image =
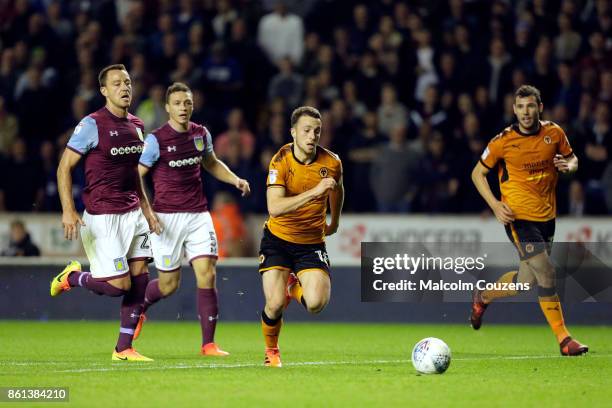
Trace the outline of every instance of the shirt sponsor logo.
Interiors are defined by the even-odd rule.
[[[118,155],[135,154],[139,154],[143,152],[144,148],[145,147],[141,145],[139,146],[132,146],[118,147],[120,148],[115,147],[111,148],[110,153],[114,156]]]
[[[198,165],[201,163],[202,159],[201,157],[193,157],[191,158],[179,160],[173,160],[169,162],[169,166],[174,168],[175,167],[182,167],[190,165]]]

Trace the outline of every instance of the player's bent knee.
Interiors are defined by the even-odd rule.
[[[524,281],[519,283],[529,284],[528,285],[529,288],[533,288],[537,286],[537,281],[534,276],[531,278],[527,279]],[[519,289],[518,292],[525,292],[528,290],[524,289]],[[521,285],[521,288],[525,287],[523,286],[525,285]]]
[[[541,257],[537,256],[532,260],[530,260],[529,264],[534,272],[535,278],[539,286],[549,287],[553,285],[555,281],[555,272],[554,267],[547,257]]]
[[[319,302],[312,304],[308,304],[310,303],[306,302],[306,307],[308,312],[312,314],[318,314],[324,310],[327,305],[327,302]]]
[[[329,297],[322,295],[318,294],[313,296],[307,296],[309,295],[304,296],[305,307],[309,313],[316,314],[320,313],[327,305],[329,301]]]
[[[120,290],[126,292],[130,291],[131,287],[131,281],[130,276],[126,276],[121,278],[109,280],[107,283]]]
[[[179,280],[177,279],[175,280],[171,280],[163,282],[159,281],[159,287],[160,291],[164,297],[169,296],[176,292],[179,286]]]
[[[216,271],[214,267],[212,267],[212,268],[204,270],[198,271],[196,273],[196,279],[200,282],[214,282],[216,275]]]
[[[271,299],[266,302],[266,304],[270,309],[275,310],[282,310],[284,307],[285,303],[285,299],[277,298],[279,299]]]
[[[148,270],[147,262],[139,260],[137,261],[128,261],[129,265],[130,275],[135,276],[136,276],[150,272]]]
[[[195,262],[192,264],[194,268],[195,275],[198,287],[205,288],[209,288],[214,287],[216,278],[216,267],[214,263],[207,259],[202,262]]]
[[[267,304],[266,307],[266,314],[271,318],[276,318],[282,314],[284,307],[284,305],[275,305]]]
[[[266,308],[276,314],[282,312],[285,306],[285,299],[284,297],[282,298],[278,298],[268,299],[266,302]]]

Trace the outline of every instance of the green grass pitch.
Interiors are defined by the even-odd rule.
[[[109,361],[117,330],[117,322],[30,322],[0,321],[0,386],[66,386],[70,388],[70,402],[50,406],[117,407],[250,406],[318,407],[339,406],[414,406],[463,406],[476,407],[519,406],[538,407],[609,406],[612,401],[612,327],[575,326],[571,330],[576,337],[590,346],[591,352],[585,357],[561,358],[548,326],[485,326],[477,333],[465,325],[353,324],[286,322],[281,335],[282,369],[263,368],[263,348],[259,323],[220,323],[217,329],[217,343],[233,354],[226,358],[206,358],[198,355],[199,327],[196,322],[148,322],[135,346],[141,353],[156,360],[152,363],[126,363]],[[448,371],[442,375],[417,375],[409,361],[412,347],[420,339],[429,336],[439,337],[448,343],[454,355]],[[26,406],[26,403],[0,403],[1,406]],[[48,404],[29,404],[38,407]]]

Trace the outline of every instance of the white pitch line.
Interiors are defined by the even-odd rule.
[[[100,368],[91,368],[63,370],[59,370],[55,372],[68,373],[95,372],[134,370],[154,370],[177,369],[195,369],[199,368],[218,369],[246,368],[259,367],[263,367],[263,363],[238,363],[234,364],[204,364],[165,366],[141,365],[127,367],[123,364],[112,367]],[[283,367],[316,366],[347,365],[389,364],[405,363],[410,360],[373,360],[369,361],[321,361],[303,362],[283,363]]]
[[[44,366],[73,365],[78,363],[68,361],[52,361],[30,362],[8,361],[0,361],[0,367],[23,366]],[[89,362],[88,365],[94,366],[98,366],[107,365],[107,363],[101,363]]]
[[[222,369],[245,368],[262,367],[261,363],[210,364],[200,364],[188,365],[184,364],[165,366],[148,365],[128,366],[118,363],[122,365],[116,365],[111,367],[97,368],[90,368],[59,370],[54,372],[68,373],[101,372],[132,370],[142,371],[147,370],[186,369],[196,369],[200,368],[215,369]],[[380,360],[358,361],[322,361],[300,362],[293,362],[283,363],[283,367],[322,366],[347,365],[393,364],[405,364],[410,363],[410,360],[401,360]],[[536,355],[534,356],[511,356],[489,357],[459,358],[452,359],[452,361],[473,362],[488,360],[526,360],[549,359],[564,359],[564,357],[559,355]],[[597,357],[610,358],[612,355],[607,354],[603,355],[593,355],[586,356],[583,358],[592,358]]]

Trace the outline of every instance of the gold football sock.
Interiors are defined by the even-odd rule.
[[[298,302],[302,303],[303,289],[299,281],[297,281],[290,289],[289,293],[291,297],[292,298]]]
[[[278,339],[282,324],[282,317],[280,316],[276,319],[270,319],[262,310],[262,320],[261,318],[262,331],[264,338],[265,343],[267,348],[278,348]]]
[[[493,289],[489,290],[484,290],[481,294],[484,303],[489,303],[493,300],[497,298],[509,297],[514,296],[518,294],[518,290],[510,290]],[[496,283],[510,283],[514,282],[519,271],[511,271],[506,273],[499,278]]]
[[[547,320],[559,343],[564,339],[570,335],[565,325],[560,301],[558,295],[550,296],[539,296],[539,302],[540,306]]]

